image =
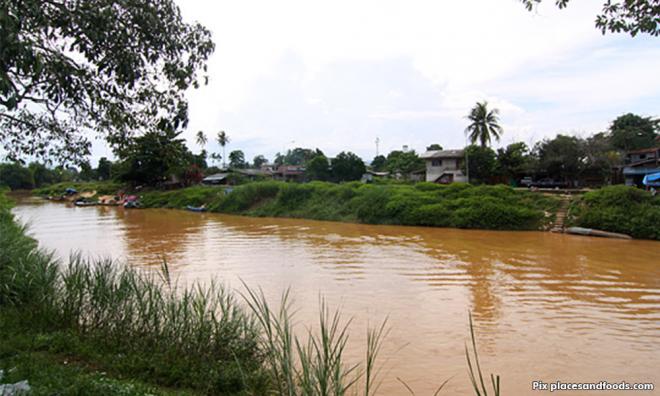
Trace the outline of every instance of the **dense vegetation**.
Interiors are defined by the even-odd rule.
[[[587,193],[572,204],[570,214],[573,224],[578,226],[628,234],[636,238],[653,239],[660,240],[660,196],[653,197],[649,192],[631,187],[621,186],[610,186]]]
[[[166,192],[144,192],[142,202],[146,207],[161,207],[182,208],[186,205],[206,205],[209,210],[225,213],[259,216],[288,217],[380,224],[418,225],[448,227],[512,230],[532,230],[541,228],[549,219],[544,212],[554,213],[556,202],[555,198],[524,191],[516,191],[506,186],[472,186],[465,184],[456,184],[444,186],[429,183],[368,185],[357,183],[336,184],[321,182],[300,184],[269,181],[250,183],[235,187],[228,195],[223,188],[197,187]]]

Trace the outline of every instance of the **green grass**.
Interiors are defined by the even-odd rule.
[[[660,196],[653,197],[650,193],[636,188],[619,185],[606,187],[587,193],[573,202],[569,210],[569,219],[571,225],[627,234],[635,238],[660,240]]]

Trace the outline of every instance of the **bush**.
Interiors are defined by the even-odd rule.
[[[577,226],[627,234],[637,238],[660,240],[660,197],[652,197],[650,193],[636,188],[619,185],[620,186],[611,186],[587,193],[580,199],[575,201],[569,211],[571,223]]]

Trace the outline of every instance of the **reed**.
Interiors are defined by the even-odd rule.
[[[262,330],[261,343],[266,354],[265,361],[271,382],[278,395],[301,396],[312,396],[325,395],[329,396],[360,395],[368,396],[377,393],[376,376],[378,372],[376,364],[382,341],[387,334],[386,321],[376,328],[368,330],[365,361],[361,363],[350,363],[345,361],[345,352],[349,337],[350,320],[343,321],[339,310],[331,311],[325,301],[321,298],[317,330],[307,329],[301,337],[294,333],[292,306],[288,289],[283,293],[278,310],[273,310],[260,289],[256,290],[245,285],[244,299],[257,318]]]

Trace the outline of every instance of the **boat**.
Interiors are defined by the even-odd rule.
[[[132,201],[126,201],[123,205],[124,208],[129,209],[134,209],[141,208],[141,206],[140,202],[135,200],[130,200]]]
[[[53,201],[57,201],[57,202],[66,200],[65,199],[65,197],[61,196],[50,196],[46,199]]]
[[[570,227],[565,230],[565,233],[577,235],[591,236],[600,237],[620,239],[632,239],[632,237],[626,234],[617,233],[587,228],[579,227]]]
[[[199,207],[196,207],[191,205],[187,205],[186,208],[188,211],[197,212],[206,212],[207,210],[205,206],[203,205]]]
[[[116,196],[108,195],[103,195],[98,198],[98,205],[107,206],[118,206],[122,204],[120,197]]]
[[[84,201],[80,200],[75,202],[74,201],[74,205],[79,207],[96,206],[97,204],[96,202],[90,201]]]

